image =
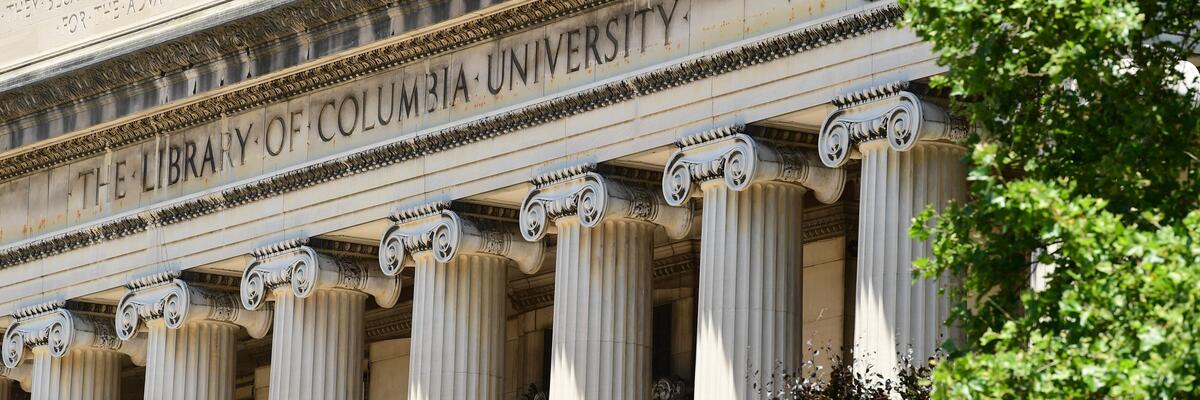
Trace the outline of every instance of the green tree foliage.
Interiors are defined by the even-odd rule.
[[[1195,56],[1200,38],[1200,2],[1192,0],[900,0],[908,9],[908,25],[934,46],[948,72],[933,81],[957,99],[955,109],[984,129],[970,140],[969,173],[971,200],[935,215],[928,211],[914,223],[913,235],[933,239],[934,257],[916,264],[926,276],[955,273],[964,283],[947,294],[958,301],[950,319],[962,326],[969,340],[950,348],[952,356],[934,371],[934,398],[1200,398],[1200,200],[1200,86],[1193,66],[1179,63]],[[1035,262],[1056,267],[1044,292],[1028,289]]]

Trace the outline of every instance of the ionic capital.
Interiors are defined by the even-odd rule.
[[[379,306],[389,308],[397,302],[402,286],[397,278],[384,275],[373,267],[359,260],[325,253],[308,246],[308,239],[292,239],[256,250],[253,254],[255,258],[243,275],[241,283],[241,305],[248,310],[258,310],[265,302],[270,301],[280,292],[288,292],[299,298],[307,298],[318,290],[346,290],[363,292],[374,297]]]
[[[965,119],[953,116],[942,106],[925,100],[916,94],[908,91],[908,82],[896,82],[841,96],[832,102],[838,108],[829,114],[822,126],[819,136],[818,148],[821,159],[826,166],[837,167],[844,165],[851,158],[860,158],[857,147],[862,143],[886,139],[889,146],[896,151],[906,151],[921,141],[943,141],[959,143],[966,139],[972,128]]]
[[[8,368],[18,368],[26,356],[25,350],[46,350],[52,357],[61,358],[76,349],[89,349],[127,353],[137,365],[144,365],[145,340],[121,341],[117,335],[110,319],[67,309],[64,301],[52,301],[21,309],[14,313],[15,320],[6,331],[2,348],[4,366]]]
[[[192,286],[180,278],[180,272],[164,272],[130,282],[126,287],[130,290],[118,303],[115,324],[117,336],[123,340],[133,339],[153,321],[161,322],[169,329],[178,329],[191,321],[208,321],[230,323],[244,327],[253,338],[263,338],[269,330],[271,321],[271,311],[256,311],[246,310],[240,307],[237,292]]]
[[[648,222],[663,226],[671,238],[685,238],[692,226],[692,212],[687,208],[671,206],[650,189],[626,184],[608,179],[593,171],[595,165],[585,165],[568,168],[533,179],[534,188],[524,199],[520,213],[521,232],[526,240],[537,241],[545,236],[549,224],[566,217],[577,217],[584,227],[595,227],[607,218],[618,218]]]
[[[670,156],[664,172],[662,190],[667,203],[674,206],[683,205],[692,196],[698,193],[699,184],[707,181],[720,180],[729,188],[736,191],[744,190],[752,184],[771,181],[797,184],[813,190],[818,200],[824,203],[832,203],[840,197],[846,180],[845,170],[827,168],[817,165],[813,157],[797,148],[780,147],[757,141],[744,133],[744,126],[736,125],[705,132],[682,139],[678,144],[680,148]]]
[[[507,258],[515,262],[520,270],[527,274],[536,273],[540,268],[545,248],[542,242],[527,242],[519,239],[515,233],[492,224],[484,224],[450,210],[448,203],[436,203],[400,211],[395,216],[396,221],[388,230],[381,241],[379,259],[380,267],[385,275],[394,276],[401,272],[406,259],[427,255],[431,256],[438,262],[447,263],[459,254],[487,254]]]

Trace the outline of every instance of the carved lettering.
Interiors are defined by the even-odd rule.
[[[659,4],[654,7],[658,12],[663,22],[664,36],[664,44],[669,45],[670,43],[670,26],[673,19],[675,11],[678,7],[678,0],[674,0],[674,1],[669,12],[664,10],[664,4]]]
[[[322,141],[327,142],[331,141],[334,137],[332,132],[330,132],[329,136],[326,136],[324,130],[325,122],[325,114],[328,109],[335,108],[335,103],[332,101],[328,101],[322,105],[320,111],[318,112],[317,131],[318,135]]]
[[[302,121],[297,118],[303,116],[303,111],[294,111],[290,113],[289,120],[290,127],[289,140],[289,152],[294,151],[296,141],[296,137],[301,131],[300,126]]]
[[[344,136],[351,136],[354,132],[355,125],[358,125],[359,105],[359,101],[354,95],[347,95],[341,100],[337,114],[337,125],[340,134]],[[345,118],[347,110],[349,111],[350,121],[347,123]],[[352,108],[346,106],[349,102]]]
[[[206,141],[205,148],[200,167],[200,175],[198,176],[203,176],[205,166],[208,166],[210,172],[215,174],[217,172],[216,165],[215,156],[214,156],[211,138]]]
[[[114,193],[113,194],[115,199],[122,199],[126,197],[126,191],[123,186],[126,178],[122,170],[128,162],[124,160],[120,160],[114,164],[115,176],[113,186]]]
[[[618,17],[613,17],[605,24],[605,33],[612,46],[612,53],[604,56],[604,62],[610,62],[616,59],[620,45],[614,33],[613,27],[619,23]]]
[[[285,133],[286,127],[283,118],[279,116],[275,116],[268,122],[265,135],[265,149],[269,155],[276,156],[281,153],[285,144]],[[278,145],[273,144],[276,140],[272,138],[278,136]]]
[[[245,133],[236,127],[234,131],[238,141],[240,150],[239,165],[245,165],[245,158],[247,147],[246,145],[253,127],[253,123],[249,123]]]
[[[400,108],[403,112],[403,116],[407,119],[419,114],[418,90],[415,76],[411,85],[406,87],[406,83],[402,83],[401,87]]]
[[[343,86],[290,99],[269,108],[239,111],[240,115],[221,116],[218,121],[183,132],[164,132],[159,139],[129,152],[124,159],[105,158],[101,166],[75,167],[66,188],[72,204],[87,208],[102,206],[115,199],[124,199],[139,186],[143,193],[167,189],[182,182],[236,173],[239,179],[306,161],[298,157],[275,162],[259,163],[284,154],[329,154],[345,151],[357,143],[332,143],[335,138],[370,132],[381,140],[388,140],[449,122],[442,118],[424,118],[428,114],[455,109],[454,118],[492,110],[506,103],[471,105],[481,100],[478,91],[487,90],[482,100],[507,99],[505,91],[520,91],[548,80],[566,79],[562,85],[552,85],[547,91],[564,91],[595,79],[574,79],[576,74],[589,74],[592,68],[652,50],[649,46],[667,46],[686,38],[687,29],[680,29],[679,23],[686,23],[688,3],[677,0],[653,0],[636,8],[557,23],[523,33],[521,38],[512,37],[480,46],[493,46],[485,53],[449,53],[435,61],[381,72],[367,82],[346,82]],[[97,0],[107,5],[96,9],[106,17],[150,8],[153,4],[179,0]],[[663,29],[663,41],[647,40],[647,34],[658,29]],[[73,23],[85,29],[93,20],[79,17]],[[623,63],[617,68],[637,68],[645,63]],[[0,0],[0,12],[6,2],[25,2],[29,0]],[[313,128],[319,141],[307,136]],[[221,184],[234,180],[208,179]],[[320,151],[319,146],[341,146]],[[58,4],[58,0],[41,0],[48,4]],[[212,188],[198,186],[188,191]],[[252,172],[240,169],[261,168]],[[261,133],[254,128],[265,126]]]
[[[181,176],[181,170],[179,164],[181,160],[180,154],[181,150],[178,146],[170,145],[168,148],[168,155],[167,159],[168,165],[168,185],[173,185],[177,183]]]

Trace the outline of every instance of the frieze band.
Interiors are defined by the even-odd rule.
[[[530,106],[405,140],[371,148],[358,153],[282,173],[206,196],[149,210],[133,215],[19,244],[0,251],[0,268],[21,264],[66,251],[141,232],[156,223],[163,225],[179,222],[228,208],[392,164],[486,138],[495,137],[534,125],[538,125],[650,93],[768,61],[893,26],[903,11],[893,3],[813,26],[803,28],[758,42],[691,60],[681,64],[550,100]],[[16,162],[11,169],[0,168],[0,180],[83,156],[50,151],[42,158]],[[155,125],[154,132],[173,125]]]

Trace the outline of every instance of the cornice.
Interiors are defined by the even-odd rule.
[[[27,83],[36,78],[32,73],[8,79],[0,95],[0,121],[17,118],[102,94],[109,91],[232,56],[285,39],[294,34],[306,32],[373,10],[393,6],[400,8],[413,8],[433,2],[445,2],[445,0],[301,0],[193,33],[146,48],[113,57],[103,61],[76,69],[68,68],[44,79]]]
[[[818,24],[809,26],[630,77],[557,97],[522,108],[482,118],[447,128],[365,149],[354,153],[284,172],[202,196],[120,217],[61,233],[16,243],[0,250],[0,269],[21,264],[102,242],[142,232],[152,226],[164,226],[210,214],[225,209],[387,166],[426,155],[550,122],[739,69],[763,63],[894,26],[903,14],[902,8],[891,3]],[[104,135],[130,135],[142,127],[162,127],[146,119],[130,123],[124,131],[108,127],[107,133],[87,136],[104,142]],[[21,163],[11,159],[2,161],[0,169],[12,170]],[[210,112],[200,108],[187,106],[196,115]],[[346,76],[354,75],[356,69],[346,65]],[[256,98],[268,98],[270,93],[248,94]],[[393,55],[381,54],[389,59]]]
[[[386,42],[348,56],[315,64],[311,67],[283,75],[259,79],[254,83],[217,93],[206,98],[191,101],[174,108],[122,119],[99,128],[85,130],[51,144],[30,149],[0,160],[0,181],[103,153],[107,150],[148,139],[161,132],[170,132],[205,123],[252,108],[292,98],[323,88],[459,49],[483,41],[518,32],[527,28],[594,8],[618,0],[538,0],[415,36]],[[53,98],[56,88],[37,86],[41,92],[23,93],[23,98]],[[342,0],[328,3],[333,5],[354,2],[386,2],[379,0]],[[71,87],[97,84],[91,80],[85,80]],[[188,54],[188,45],[176,50]],[[313,11],[300,10],[295,12],[306,14]],[[161,61],[174,66],[173,60]],[[325,10],[326,5],[313,10]],[[76,76],[87,77],[87,72]]]

